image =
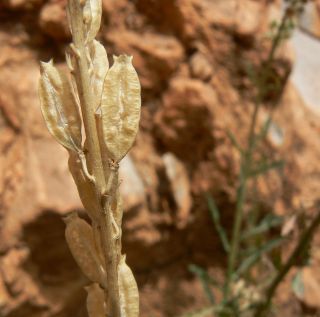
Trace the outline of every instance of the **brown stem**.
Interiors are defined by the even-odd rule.
[[[88,156],[92,166],[92,173],[95,179],[96,195],[100,205],[100,211],[102,220],[100,225],[103,249],[106,263],[107,277],[107,284],[108,288],[105,293],[111,308],[111,317],[121,317],[117,268],[118,264],[116,250],[116,244],[113,236],[112,221],[111,215],[108,208],[107,211],[102,203],[103,201],[102,197],[106,193],[108,194],[107,186],[101,156],[101,152],[95,119],[95,114],[93,92],[90,85],[89,72],[89,67],[86,54],[82,8],[79,0],[69,0],[68,4],[72,9],[73,14],[70,18],[71,22],[74,48],[76,51],[77,66],[75,70],[75,76],[77,84],[86,135],[86,140],[88,148]]]

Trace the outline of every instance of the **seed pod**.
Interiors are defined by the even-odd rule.
[[[101,23],[102,9],[102,1],[100,0],[87,0],[84,7],[83,11],[83,15],[84,21],[86,28],[86,42],[89,43],[95,38],[100,28]]]
[[[42,113],[49,131],[57,140],[61,144],[68,149],[75,151],[81,148],[82,137],[81,136],[81,119],[78,107],[76,101],[72,92],[72,88],[70,82],[63,72],[54,67],[52,60],[47,63],[41,62],[41,76],[39,84],[39,93]]]
[[[104,84],[101,104],[104,141],[106,145],[110,158],[118,162],[124,157],[131,147],[135,139],[137,132],[140,118],[141,98],[140,93],[141,89],[137,74],[132,64],[132,57],[122,55],[118,57],[114,57],[114,64],[109,70],[105,79]]]
[[[88,293],[87,298],[87,309],[89,317],[104,317],[108,316],[108,310],[106,302],[105,304],[105,299],[104,292],[97,283],[95,283],[85,287],[85,289]]]
[[[89,181],[84,174],[81,167],[81,163],[77,154],[73,152],[69,152],[69,158],[68,163],[70,171],[76,184],[81,201],[88,214],[92,220],[98,223],[100,218],[99,205],[96,196],[95,188],[93,183]]]
[[[121,317],[139,317],[139,297],[138,288],[132,272],[125,262],[125,256],[122,256],[119,263],[118,271],[118,275],[120,294],[120,301]]]
[[[91,60],[92,65],[91,82],[92,87],[94,92],[94,96],[96,100],[95,105],[95,109],[99,106],[101,99],[103,83],[109,67],[108,57],[105,49],[103,45],[94,39],[89,46],[89,53]]]
[[[74,258],[79,266],[83,272],[91,281],[99,283],[102,285],[106,285],[106,273],[103,267],[95,248],[93,233],[91,226],[87,222],[82,219],[78,217],[76,212],[65,218],[66,226],[65,235],[67,243]]]
[[[91,4],[90,2],[92,1],[87,0],[84,5],[83,12],[83,20],[84,24],[88,27],[90,27],[90,26],[92,19]]]

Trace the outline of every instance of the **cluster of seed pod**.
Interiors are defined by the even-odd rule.
[[[39,86],[39,93],[42,113],[49,131],[58,142],[69,151],[69,168],[77,187],[82,202],[91,220],[90,224],[75,213],[65,218],[66,226],[65,236],[72,254],[82,271],[92,283],[86,289],[88,293],[87,308],[90,317],[111,317],[110,304],[108,299],[107,268],[106,252],[100,223],[104,220],[104,213],[109,213],[112,220],[117,257],[117,280],[119,292],[120,317],[137,317],[139,313],[139,299],[137,285],[132,272],[125,262],[125,256],[121,255],[121,224],[123,210],[118,188],[118,164],[132,146],[138,130],[141,102],[140,83],[136,72],[132,64],[132,57],[124,55],[113,57],[113,66],[109,69],[108,58],[104,47],[95,39],[101,23],[102,5],[101,0],[68,0],[67,11],[69,25],[73,38],[73,42],[66,54],[66,59],[70,72],[69,76],[54,66],[53,61],[41,64],[41,76]],[[85,122],[88,111],[83,101],[83,93],[81,86],[83,80],[87,80],[90,98],[91,108],[95,117],[95,129],[99,139],[100,157],[106,185],[111,190],[105,194],[108,202],[106,206],[102,201],[103,194],[99,192],[93,170],[93,163],[86,147],[87,140],[91,137]],[[85,131],[86,139],[84,141],[82,131]],[[85,74],[82,69],[88,69]]]

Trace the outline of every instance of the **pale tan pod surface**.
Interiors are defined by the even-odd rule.
[[[103,84],[106,75],[109,68],[109,64],[107,55],[106,51],[104,47],[99,41],[93,40],[89,46],[89,53],[91,58],[92,66],[92,72],[90,80],[91,80],[91,85],[93,89],[96,102],[95,108],[97,108],[100,104],[102,92]]]
[[[118,274],[120,293],[120,299],[121,317],[139,317],[139,296],[137,284],[131,270],[125,262],[125,256],[122,256],[120,260],[118,270]]]
[[[108,72],[104,82],[101,105],[104,141],[108,150],[110,156],[114,161],[119,162],[126,154],[131,147],[135,139],[138,129],[140,117],[141,103],[141,90],[138,76],[132,64],[132,57],[124,55],[118,57],[114,56],[114,63]]]
[[[83,21],[87,27],[88,28],[90,27],[92,19],[91,2],[90,0],[86,0],[86,1],[83,8]]]
[[[105,285],[106,281],[106,273],[103,267],[99,257],[95,248],[93,233],[91,226],[84,220],[80,218],[76,213],[72,213],[71,215],[65,218],[66,226],[65,235],[67,243],[74,258],[81,269],[88,279],[94,282],[100,283],[101,285]]]
[[[78,107],[76,101],[72,92],[72,88],[70,82],[64,73],[56,68],[54,66],[52,61],[47,63],[41,62],[41,76],[39,84],[39,94],[42,113],[49,131],[57,140],[61,144],[65,147],[71,150],[76,150],[81,148],[81,143],[82,139],[81,132],[81,119]]]
[[[105,299],[104,292],[97,283],[94,283],[84,288],[88,292],[87,297],[87,302],[86,300],[87,309],[89,317],[104,317],[108,316],[107,313],[107,304],[105,304]]]
[[[102,11],[102,1],[100,0],[87,0],[86,6],[89,5],[90,7],[90,12],[91,16],[90,19],[90,23],[86,24],[88,25],[86,37],[86,42],[88,43],[93,40],[96,36],[100,28],[101,23]]]
[[[96,198],[96,194],[94,184],[88,180],[82,171],[81,164],[80,160],[77,154],[73,152],[69,152],[68,166],[78,190],[79,196],[84,207],[88,213],[88,214],[93,221],[99,222],[100,217],[99,210],[99,205]]]

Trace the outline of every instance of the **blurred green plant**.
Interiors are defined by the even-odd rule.
[[[214,199],[208,193],[206,197],[210,214],[224,250],[227,256],[227,267],[223,283],[219,283],[204,269],[194,264],[190,265],[189,269],[200,279],[205,294],[211,306],[200,311],[184,315],[184,317],[203,317],[207,316],[230,317],[265,317],[269,315],[273,297],[279,285],[292,267],[297,264],[297,259],[302,257],[305,259],[309,256],[307,251],[314,233],[320,223],[320,213],[316,205],[317,215],[303,231],[295,248],[287,260],[282,264],[281,257],[281,247],[287,239],[284,235],[280,235],[280,228],[283,224],[283,219],[273,213],[269,213],[261,219],[261,215],[257,208],[251,206],[251,210],[248,210],[249,203],[248,190],[249,182],[260,176],[264,176],[273,169],[281,170],[284,166],[284,161],[272,159],[259,154],[259,147],[265,141],[272,123],[271,114],[257,133],[258,124],[257,120],[261,107],[270,94],[281,93],[284,83],[278,76],[275,70],[276,52],[280,45],[291,36],[296,24],[297,19],[308,0],[286,0],[283,16],[280,22],[273,22],[270,26],[271,47],[267,56],[256,69],[251,64],[247,69],[247,74],[255,88],[255,92],[253,98],[254,108],[251,119],[246,145],[242,146],[229,130],[228,135],[234,147],[239,151],[241,159],[238,180],[236,203],[234,220],[230,241],[227,233],[220,220],[220,212]],[[304,292],[301,277],[298,272],[292,283],[294,293]],[[217,301],[213,292],[213,288],[220,294],[221,300]],[[277,230],[278,235],[272,235],[271,230]]]

